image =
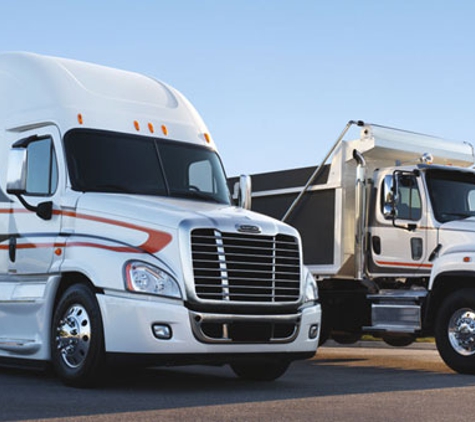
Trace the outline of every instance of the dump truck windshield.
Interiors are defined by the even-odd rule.
[[[222,165],[218,155],[212,150],[205,147],[177,141],[173,142],[149,137],[145,137],[95,130],[73,130],[66,134],[64,140],[65,149],[72,189],[77,191],[90,192],[124,193],[178,197],[228,204],[231,202]]]
[[[429,169],[426,174],[426,178],[435,218],[440,222],[446,222],[475,216],[475,174],[468,171]]]

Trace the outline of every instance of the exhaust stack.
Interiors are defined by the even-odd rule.
[[[366,223],[366,162],[362,154],[355,149],[353,152],[353,157],[357,163],[355,187],[355,278],[359,280],[363,280],[365,275],[365,262],[364,255],[365,255]]]

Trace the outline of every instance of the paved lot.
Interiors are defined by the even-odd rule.
[[[475,412],[475,377],[456,374],[445,366],[432,346],[416,348],[395,349],[368,347],[322,347],[314,359],[295,363],[284,377],[274,383],[256,383],[237,380],[228,368],[197,367],[143,370],[129,375],[115,376],[99,389],[83,390],[65,387],[49,374],[0,368],[0,421],[12,420],[127,421],[274,421],[416,421],[464,421],[472,419]]]

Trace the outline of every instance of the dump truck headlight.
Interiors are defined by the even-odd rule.
[[[171,275],[161,269],[146,263],[138,261],[132,261],[127,263],[125,268],[126,288],[130,291],[180,299],[182,298],[181,292],[177,282]]]

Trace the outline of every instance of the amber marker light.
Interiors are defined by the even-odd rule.
[[[154,125],[152,123],[148,123],[148,128],[150,132],[151,133],[153,134],[155,130],[154,129]]]
[[[79,124],[82,125],[83,125],[83,117],[81,113],[78,113],[77,118]]]
[[[463,262],[468,263],[472,261],[472,260],[469,256],[465,256],[463,259]]]
[[[140,131],[140,127],[139,122],[135,120],[134,122],[134,126],[137,131]]]
[[[164,125],[162,125],[161,128],[164,135],[168,135],[168,128]]]
[[[54,255],[61,256],[62,254],[62,249],[60,248],[56,248],[54,253],[56,254]]]
[[[204,133],[204,137],[205,139],[208,144],[211,143],[211,139],[209,134],[208,133]]]

